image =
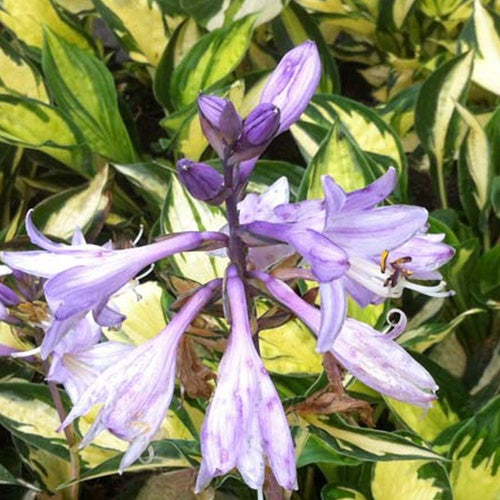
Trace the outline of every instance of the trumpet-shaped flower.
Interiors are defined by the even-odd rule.
[[[120,438],[130,442],[130,446],[120,463],[120,471],[132,464],[143,452],[154,437],[165,417],[172,398],[175,382],[177,347],[185,330],[211,298],[215,289],[220,286],[222,280],[213,280],[193,294],[185,305],[172,319],[165,329],[155,337],[127,353],[122,358],[100,374],[87,388],[79,398],[60,427],[65,428],[76,418],[85,414],[95,405],[99,403],[103,404],[98,416],[82,441],[82,448],[90,443],[101,430],[107,429]]]
[[[55,343],[51,352],[50,368],[47,374],[47,379],[63,385],[73,404],[80,398],[89,385],[93,383],[101,372],[121,360],[127,353],[133,349],[131,345],[119,342],[109,341],[100,343],[102,332],[101,328],[93,319],[89,312],[85,317],[78,319],[70,329],[64,332],[64,336]]]
[[[365,188],[347,193],[328,176],[323,177],[324,200],[313,200],[277,206],[274,210],[274,218],[270,220],[255,220],[242,227],[248,231],[272,242],[282,241],[292,246],[309,262],[312,271],[319,282],[322,301],[322,318],[318,340],[318,351],[323,352],[330,348],[341,329],[347,310],[347,292],[364,307],[371,302],[379,302],[389,297],[399,297],[405,287],[434,296],[449,295],[444,290],[445,283],[429,287],[412,283],[408,278],[427,279],[441,278],[436,270],[453,256],[453,248],[440,242],[442,236],[426,235],[427,213],[425,209],[406,205],[377,206],[394,189],[396,181],[395,169],[390,168],[386,174]]]
[[[203,248],[218,248],[226,244],[227,236],[216,232],[188,232],[176,234],[146,246],[119,250],[81,243],[71,246],[55,243],[46,238],[34,226],[28,213],[26,224],[29,236],[32,242],[45,250],[39,251],[13,252],[1,252],[1,259],[12,268],[36,275],[49,278],[44,285],[46,299],[56,319],[64,320],[78,314],[92,310],[97,321],[105,326],[112,326],[121,322],[124,317],[106,306],[110,296],[119,290],[138,274],[140,270],[159,260],[175,253]]]
[[[431,375],[400,346],[395,342],[395,338],[403,332],[407,320],[401,311],[394,310],[389,312],[388,317],[396,311],[400,318],[389,333],[380,333],[362,322],[348,318],[344,322],[340,332],[329,350],[344,366],[351,373],[368,386],[395,399],[427,408],[436,397],[437,385]],[[315,334],[319,334],[321,322],[321,312],[303,300],[285,283],[261,271],[254,271],[250,275],[264,283],[271,295],[293,312],[308,325]]]
[[[212,478],[226,473],[236,467],[247,484],[256,490],[263,486],[266,456],[278,483],[288,490],[296,488],[296,477],[294,447],[286,417],[281,402],[274,386],[254,346],[249,321],[244,285],[238,275],[236,268],[233,264],[228,269],[226,277],[226,293],[229,304],[229,313],[231,325],[231,332],[226,350],[219,367],[217,388],[208,410],[201,434],[202,461],[196,487],[197,492],[203,489]]]

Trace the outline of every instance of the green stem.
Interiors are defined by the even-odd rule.
[[[448,209],[448,203],[445,183],[444,174],[444,170],[443,165],[437,165],[436,172],[437,172],[438,190],[441,205],[443,209]]]
[[[75,482],[70,487],[70,498],[73,500],[77,500],[79,497],[79,488],[80,466],[80,459],[78,449],[79,440],[76,435],[73,424],[71,424],[64,428],[64,432],[68,447],[70,457],[70,461],[72,478]],[[66,411],[64,408],[57,386],[54,382],[48,382],[48,386],[57,412],[59,416],[61,423],[63,422],[67,415]]]

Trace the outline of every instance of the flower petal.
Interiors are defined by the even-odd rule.
[[[287,129],[298,119],[309,103],[318,86],[321,74],[321,63],[318,50],[315,43],[311,41],[305,41],[300,45],[287,52],[269,78],[262,92],[260,100],[261,103],[272,103],[281,110],[281,121],[278,134]]]
[[[364,188],[348,193],[345,205],[345,210],[363,210],[372,208],[386,199],[392,192],[395,188],[397,181],[397,173],[394,167],[389,167],[386,173],[382,176]]]
[[[326,283],[320,283],[321,309],[321,323],[318,335],[317,352],[326,352],[331,349],[334,344],[335,340],[340,332],[346,318],[347,310],[347,297],[340,279]]]
[[[364,211],[342,214],[328,220],[326,233],[338,246],[350,249],[354,254],[363,255],[373,255],[380,254],[385,250],[391,250],[403,244],[421,230],[427,220],[428,214],[424,208],[410,206],[396,205],[395,206],[381,207],[368,211]]]

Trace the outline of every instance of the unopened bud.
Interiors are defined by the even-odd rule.
[[[207,164],[195,162],[188,159],[182,159],[177,164],[177,170],[181,181],[191,195],[195,198],[211,204],[218,205],[223,201],[224,195],[224,178],[219,172]]]
[[[252,158],[261,154],[278,131],[280,120],[280,112],[278,108],[268,102],[257,106],[248,116],[245,120],[243,126],[243,131],[234,148],[235,159],[239,162]]]
[[[216,152],[223,158],[226,148],[231,149],[233,145],[241,134],[242,126],[242,121],[234,106],[229,100],[211,95],[201,95],[198,99],[198,109],[203,132]]]

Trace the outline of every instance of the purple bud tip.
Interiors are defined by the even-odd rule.
[[[212,133],[218,134],[226,145],[232,145],[237,139],[241,133],[242,121],[232,102],[226,99],[211,95],[202,94],[198,99],[198,108],[204,128],[209,127],[213,129]]]
[[[261,103],[248,115],[243,126],[243,132],[234,147],[234,155],[233,160],[239,162],[244,161],[259,156],[267,146],[279,129],[280,121],[280,110],[272,104],[268,103]]]
[[[270,141],[277,131],[280,123],[280,112],[278,108],[272,104],[268,103],[264,103],[258,105],[248,116],[244,122],[243,133],[246,140],[252,145],[258,145],[266,143]]]
[[[177,169],[180,180],[193,197],[206,202],[210,202],[220,196],[223,190],[223,176],[216,170],[207,164],[195,162],[188,159],[182,159],[177,164]]]

